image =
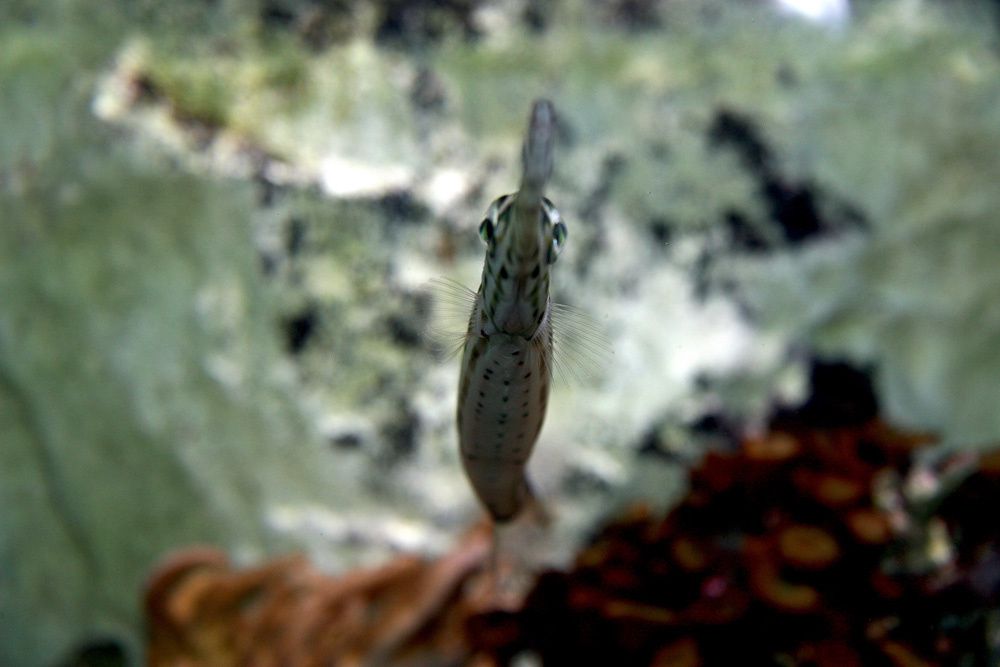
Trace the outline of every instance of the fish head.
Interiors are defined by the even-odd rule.
[[[548,304],[550,271],[566,244],[568,231],[559,211],[549,199],[541,195],[533,206],[524,206],[520,192],[499,197],[490,205],[480,226],[480,235],[486,246],[486,256],[480,293],[482,300],[482,334],[503,333],[531,338],[541,324]]]

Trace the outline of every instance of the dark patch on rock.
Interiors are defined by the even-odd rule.
[[[704,248],[699,251],[692,268],[692,292],[693,296],[697,301],[702,302],[706,300],[711,292],[714,286],[712,278],[713,254],[712,250],[708,248]]]
[[[418,70],[410,90],[410,100],[417,109],[426,112],[439,112],[443,110],[447,101],[446,91],[442,80],[429,67],[423,66]]]
[[[263,275],[271,277],[276,273],[280,260],[271,253],[264,251],[259,253],[260,268]]]
[[[419,419],[416,413],[408,406],[401,406],[402,410],[398,418],[384,427],[382,433],[385,443],[385,455],[391,461],[396,461],[407,458],[415,452],[417,445],[417,438],[419,426]]]
[[[577,273],[583,277],[594,263],[591,261],[599,252],[604,242],[605,231],[601,219],[601,213],[611,194],[614,184],[626,166],[627,162],[625,157],[615,152],[605,157],[596,186],[586,198],[580,208],[579,213],[580,220],[595,231],[588,241],[578,247]]]
[[[562,488],[569,496],[579,495],[583,495],[597,491],[608,492],[611,488],[610,483],[592,471],[576,466],[572,466],[567,472],[562,481]]]
[[[768,214],[768,223],[757,222],[741,211],[728,211],[725,218],[725,224],[730,233],[730,242],[733,247],[752,252],[764,252],[774,249],[780,242],[795,245],[845,229],[864,227],[864,217],[856,206],[828,195],[819,185],[808,180],[794,180],[780,173],[776,161],[761,132],[750,117],[728,109],[720,110],[707,131],[710,145],[734,151],[743,165],[757,180],[759,195],[765,203]],[[768,238],[765,224],[775,227],[775,239]]]
[[[259,14],[262,21],[265,25],[272,26],[279,28],[287,28],[293,25],[296,19],[296,14],[291,8],[280,2],[268,1],[262,4]]]
[[[385,0],[379,4],[379,13],[375,34],[378,42],[406,46],[414,46],[430,44],[439,41],[450,33],[459,32],[466,40],[473,40],[479,37],[480,33],[473,20],[473,13],[479,3],[475,0]]]
[[[420,328],[414,323],[413,319],[401,314],[397,313],[390,315],[387,319],[387,324],[392,340],[399,345],[406,347],[416,347],[421,344],[422,339]]]
[[[658,28],[663,24],[659,13],[658,0],[610,0],[601,4],[602,13],[607,22],[630,31],[646,31]]]
[[[278,185],[266,177],[263,168],[255,170],[253,181],[256,187],[258,204],[265,208],[273,206],[277,199],[280,189]]]
[[[670,147],[666,142],[657,140],[650,143],[648,149],[650,157],[655,160],[660,161],[666,161],[670,155]]]
[[[719,147],[725,147],[735,151],[740,158],[745,168],[754,173],[773,173],[771,154],[753,121],[748,117],[733,111],[723,109],[717,113],[708,131],[708,138],[711,145]]]
[[[739,430],[731,419],[718,412],[706,412],[688,425],[688,427],[694,436],[702,438],[731,441],[739,437]],[[713,381],[709,378],[705,378],[701,381],[710,385]]]
[[[551,19],[551,12],[553,3],[543,2],[527,2],[522,13],[522,20],[525,26],[533,33],[541,33],[548,29]]]
[[[859,367],[843,361],[826,361],[814,359],[811,361],[809,398],[800,406],[790,410],[779,410],[774,417],[775,424],[787,423],[792,424],[803,423],[828,428],[859,426],[875,418],[878,413],[879,406],[872,379],[872,369]]]
[[[778,83],[784,87],[789,88],[796,86],[799,82],[798,74],[795,71],[790,65],[784,64],[777,68],[775,74],[775,78]]]
[[[353,432],[347,432],[334,435],[329,440],[330,444],[336,448],[346,450],[354,450],[359,448],[363,444],[363,439],[360,434]]]
[[[398,190],[389,193],[377,199],[376,204],[379,208],[383,218],[389,220],[391,224],[401,223],[406,224],[422,223],[430,217],[430,211],[422,204],[408,190]]]
[[[61,663],[61,667],[124,667],[128,664],[126,652],[120,643],[112,639],[93,640],[81,647],[67,660]]]
[[[663,440],[660,434],[661,426],[654,426],[647,431],[640,440],[636,453],[641,458],[647,458],[661,461],[665,463],[673,464],[684,463],[676,452],[672,450]]]
[[[130,83],[130,91],[134,105],[135,104],[147,103],[162,99],[163,95],[162,91],[155,81],[147,74],[143,73],[139,73]]]
[[[828,225],[821,218],[814,193],[810,187],[787,183],[779,179],[771,179],[762,183],[764,196],[769,206],[771,218],[779,223],[785,234],[786,240],[794,244],[800,243],[821,234]]]
[[[285,237],[285,242],[286,250],[289,256],[293,257],[299,254],[305,246],[307,231],[307,226],[305,220],[296,216],[292,216],[288,220]]]
[[[668,246],[673,237],[673,227],[668,219],[661,217],[656,217],[651,219],[649,224],[650,232],[657,244],[661,246]]]
[[[725,227],[729,234],[730,242],[736,247],[751,251],[763,251],[768,249],[771,244],[769,239],[765,237],[759,224],[755,223],[738,210],[730,209],[725,212],[723,219]]]
[[[266,0],[261,4],[258,14],[261,23],[265,29],[276,31],[284,31],[293,33],[310,49],[318,52],[333,44],[343,42],[350,38],[355,31],[355,12],[359,3],[355,0]]]
[[[580,210],[581,219],[588,221],[595,220],[608,199],[615,182],[622,172],[626,165],[626,158],[616,152],[605,157],[601,167],[601,172],[594,190],[587,196]]]
[[[310,305],[301,312],[285,319],[282,326],[284,332],[287,351],[294,355],[302,352],[317,330],[319,315],[316,307]]]

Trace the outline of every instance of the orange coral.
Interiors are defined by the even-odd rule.
[[[145,605],[149,628],[148,664],[152,667],[249,665],[283,667],[308,667],[313,665],[418,664],[429,657],[452,660],[467,656],[468,644],[462,638],[464,620],[475,608],[462,586],[484,563],[489,547],[487,531],[475,530],[452,553],[432,562],[404,555],[384,566],[333,578],[316,570],[302,557],[283,558],[250,570],[236,570],[221,552],[197,547],[170,558],[153,573],[146,591]]]

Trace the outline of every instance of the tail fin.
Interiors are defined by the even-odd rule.
[[[551,524],[553,520],[553,516],[544,503],[535,492],[530,480],[526,476],[524,480],[524,503],[521,511],[521,515],[527,518],[529,522],[543,528],[548,528]]]

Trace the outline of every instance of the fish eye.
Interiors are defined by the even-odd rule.
[[[565,244],[568,234],[567,226],[562,222],[557,222],[553,228],[553,240],[556,246],[560,248]]]
[[[568,235],[568,231],[564,223],[560,221],[553,226],[551,244],[547,251],[546,262],[552,264],[555,262],[565,243]]]
[[[492,222],[489,218],[485,218],[481,223],[479,227],[479,235],[484,242],[488,244],[492,242],[494,237],[494,226]]]

